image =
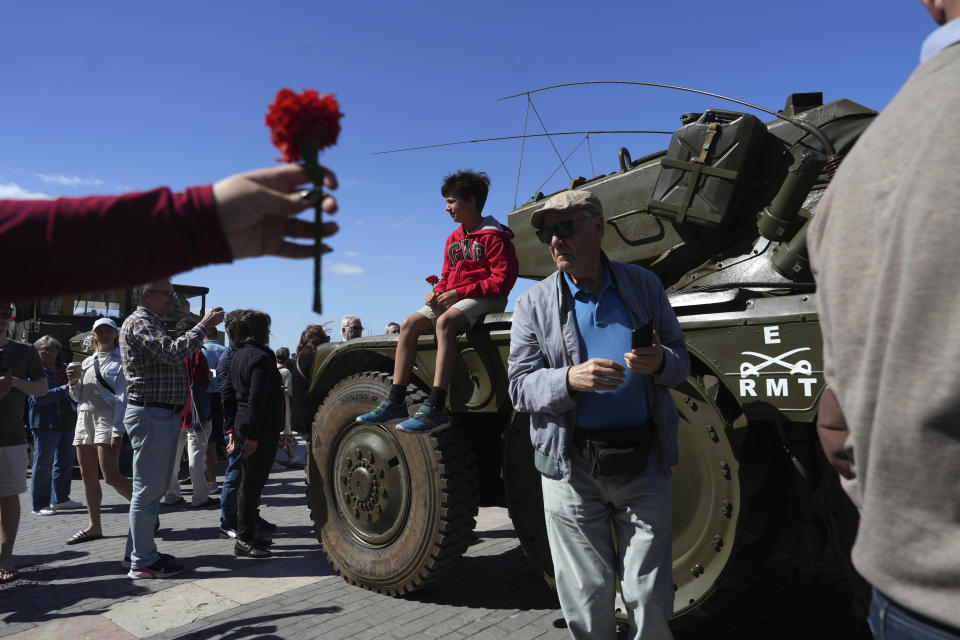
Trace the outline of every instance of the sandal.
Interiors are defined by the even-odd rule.
[[[69,537],[66,541],[66,545],[72,545],[103,538],[103,534],[89,534],[85,531],[81,530]]]
[[[19,577],[17,570],[12,568],[5,568],[0,570],[0,584],[4,584],[12,582],[18,579]]]

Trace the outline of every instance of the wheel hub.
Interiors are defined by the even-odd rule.
[[[334,491],[337,501],[337,507],[345,523],[355,538],[366,546],[379,547],[389,544],[403,528],[410,499],[410,485],[408,468],[401,450],[392,433],[380,425],[357,423],[346,430],[335,446],[331,477],[335,479]]]

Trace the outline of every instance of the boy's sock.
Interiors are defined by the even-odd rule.
[[[389,393],[388,398],[391,402],[399,404],[403,404],[405,397],[405,386],[397,384],[392,384]]]
[[[429,403],[431,407],[442,410],[444,407],[447,391],[434,385],[431,390],[427,403]]]

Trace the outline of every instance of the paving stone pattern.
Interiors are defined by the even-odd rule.
[[[275,558],[258,560],[234,557],[232,541],[218,538],[219,512],[218,508],[161,507],[160,551],[175,554],[188,571],[168,580],[130,580],[120,565],[127,526],[127,502],[104,484],[104,538],[68,547],[64,539],[87,524],[85,509],[43,517],[30,514],[28,494],[21,495],[22,517],[15,549],[21,580],[0,587],[0,636],[16,640],[61,639],[195,638],[372,639],[429,638],[487,640],[567,639],[556,597],[522,553],[504,508],[481,508],[475,541],[452,573],[431,587],[402,598],[386,597],[351,585],[334,574],[314,536],[307,512],[303,469],[276,466],[264,493],[262,515],[280,527],[275,539]],[[849,590],[831,565],[814,565],[790,556],[774,555],[757,584],[717,617],[676,630],[677,640],[708,637],[869,639],[865,625],[849,608]],[[73,482],[71,498],[84,501],[79,476]]]

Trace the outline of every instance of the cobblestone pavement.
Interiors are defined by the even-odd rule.
[[[177,556],[188,571],[168,580],[130,580],[121,566],[128,504],[104,484],[104,538],[67,547],[63,540],[86,525],[86,510],[68,511],[45,517],[31,515],[26,493],[21,496],[21,525],[15,549],[21,580],[0,587],[0,635],[11,639],[248,638],[349,638],[552,639],[567,638],[556,597],[521,552],[505,509],[481,508],[476,540],[453,573],[432,587],[403,598],[391,598],[351,586],[333,573],[314,537],[306,506],[303,470],[277,466],[264,493],[262,516],[279,525],[272,560],[237,559],[232,552],[232,542],[218,538],[219,510],[161,506],[160,550]],[[676,630],[677,640],[700,638],[870,638],[864,624],[849,609],[849,590],[834,568],[776,554],[768,563],[758,583],[718,616]],[[83,501],[81,481],[74,479],[71,498]]]

